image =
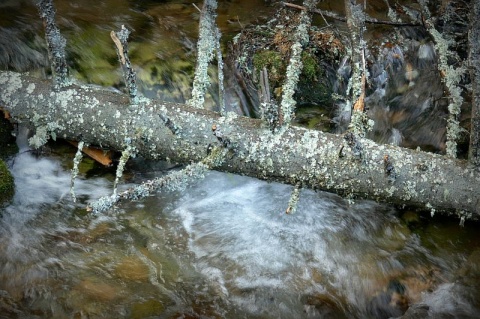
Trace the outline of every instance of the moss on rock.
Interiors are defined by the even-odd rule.
[[[13,197],[14,193],[14,180],[5,163],[1,158],[0,160],[0,205],[9,200]]]

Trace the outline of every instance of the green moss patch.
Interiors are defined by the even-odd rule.
[[[7,166],[4,161],[0,159],[0,204],[1,204],[9,200],[13,197],[14,193],[14,179],[7,167]]]

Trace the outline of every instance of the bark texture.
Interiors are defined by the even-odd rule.
[[[162,159],[185,163],[198,162],[207,156],[209,145],[218,144],[220,135],[223,147],[227,147],[229,151],[219,170],[316,189],[329,191],[353,198],[366,198],[391,203],[409,205],[449,214],[457,214],[461,218],[478,219],[480,212],[480,173],[465,161],[434,154],[387,145],[379,145],[367,139],[347,140],[342,136],[291,126],[281,134],[272,134],[262,121],[229,113],[224,118],[214,112],[188,107],[184,105],[145,99],[134,107],[130,106],[128,97],[114,92],[73,85],[55,92],[51,83],[14,72],[0,72],[0,104],[9,111],[15,120],[28,122],[37,128],[37,139],[45,139],[47,134],[63,138],[78,140],[94,145],[119,150],[132,146],[138,154],[147,158]],[[393,180],[390,175],[393,168],[396,176]],[[214,137],[211,130],[214,124],[216,128]]]
[[[479,18],[480,14],[480,1],[478,0],[473,1],[473,6],[471,10],[470,22],[469,43],[470,50],[469,55],[470,73],[472,85],[472,107],[471,128],[469,154],[469,159],[472,164],[480,168],[480,83],[479,85],[480,77],[480,22]]]

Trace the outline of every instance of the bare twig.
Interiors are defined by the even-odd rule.
[[[378,20],[374,18],[370,17],[366,17],[365,22],[371,24],[377,24],[397,26],[419,26],[422,24],[411,22],[400,22],[384,20]],[[318,9],[310,9],[307,11],[313,12],[311,13],[319,14],[323,17],[327,17],[331,18],[335,20],[346,22],[348,18],[337,15],[339,14],[328,11]],[[283,5],[289,7],[294,8],[300,10],[307,10],[306,7],[286,2],[283,2]]]

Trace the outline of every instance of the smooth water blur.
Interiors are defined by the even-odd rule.
[[[67,40],[66,51],[70,75],[82,83],[88,83],[125,90],[122,73],[110,32],[119,30],[124,24],[131,32],[128,44],[129,56],[137,76],[138,92],[146,97],[175,102],[184,103],[190,99],[196,60],[196,45],[198,33],[199,12],[197,8],[202,2],[172,0],[166,1],[89,0],[56,0],[55,4],[58,27]],[[9,68],[22,71],[48,67],[46,48],[42,23],[33,1],[20,1],[0,2],[0,68]],[[219,1],[217,22],[222,35],[221,46],[225,54],[228,41],[246,26],[256,21],[266,19],[275,8],[262,0],[235,0],[231,1]],[[241,89],[234,79],[234,75],[226,67],[225,72],[225,87],[227,104],[230,110],[243,114],[248,112],[249,106],[242,96]],[[216,109],[219,104],[216,60],[209,69],[212,84],[208,89],[205,105],[210,109]]]
[[[424,303],[430,306],[430,316],[441,318],[477,318],[480,310],[480,237],[477,224],[467,221],[464,228],[458,226],[458,221],[400,210],[368,201],[349,202],[333,194],[303,190],[296,215],[284,214],[292,187],[213,171],[183,192],[158,194],[135,203],[121,203],[116,210],[102,215],[90,215],[85,210],[87,203],[112,192],[113,173],[86,163],[75,183],[78,202],[74,204],[70,195],[70,170],[75,149],[52,149],[50,153],[34,154],[26,145],[26,132],[21,131],[18,138],[21,152],[9,162],[16,183],[16,193],[12,203],[0,210],[0,318],[378,318],[399,317],[411,303]],[[192,80],[198,13],[190,1],[97,1],[56,1],[59,24],[67,39],[73,75],[86,82],[121,88],[121,76],[109,32],[123,24],[132,28],[131,59],[137,68],[143,92],[146,96],[182,102],[188,97]],[[17,65],[42,66],[41,24],[31,3],[24,1],[0,2],[2,26],[34,44],[32,49],[14,43],[27,59],[14,59],[6,55],[0,63],[14,69]],[[220,27],[227,37],[269,10],[264,0],[222,1],[219,7]],[[168,173],[169,166],[137,160],[130,162],[121,187]],[[210,91],[210,103],[215,105],[215,91]],[[0,33],[7,40],[12,34]]]
[[[366,201],[350,203],[333,194],[303,190],[296,215],[284,214],[292,187],[213,171],[184,192],[159,194],[136,203],[122,203],[115,211],[95,216],[85,213],[85,203],[112,192],[112,175],[85,178],[89,171],[84,171],[76,182],[77,203],[72,202],[69,191],[70,179],[68,158],[51,155],[36,156],[24,148],[10,163],[16,182],[16,194],[12,204],[1,211],[0,232],[0,318],[216,318],[384,318],[401,315],[409,304],[420,302],[430,305],[432,313],[457,318],[475,318],[479,307],[478,301],[480,242],[474,224],[467,222],[464,229],[453,221],[427,217]],[[166,173],[162,167],[134,161],[125,177],[131,182]]]

